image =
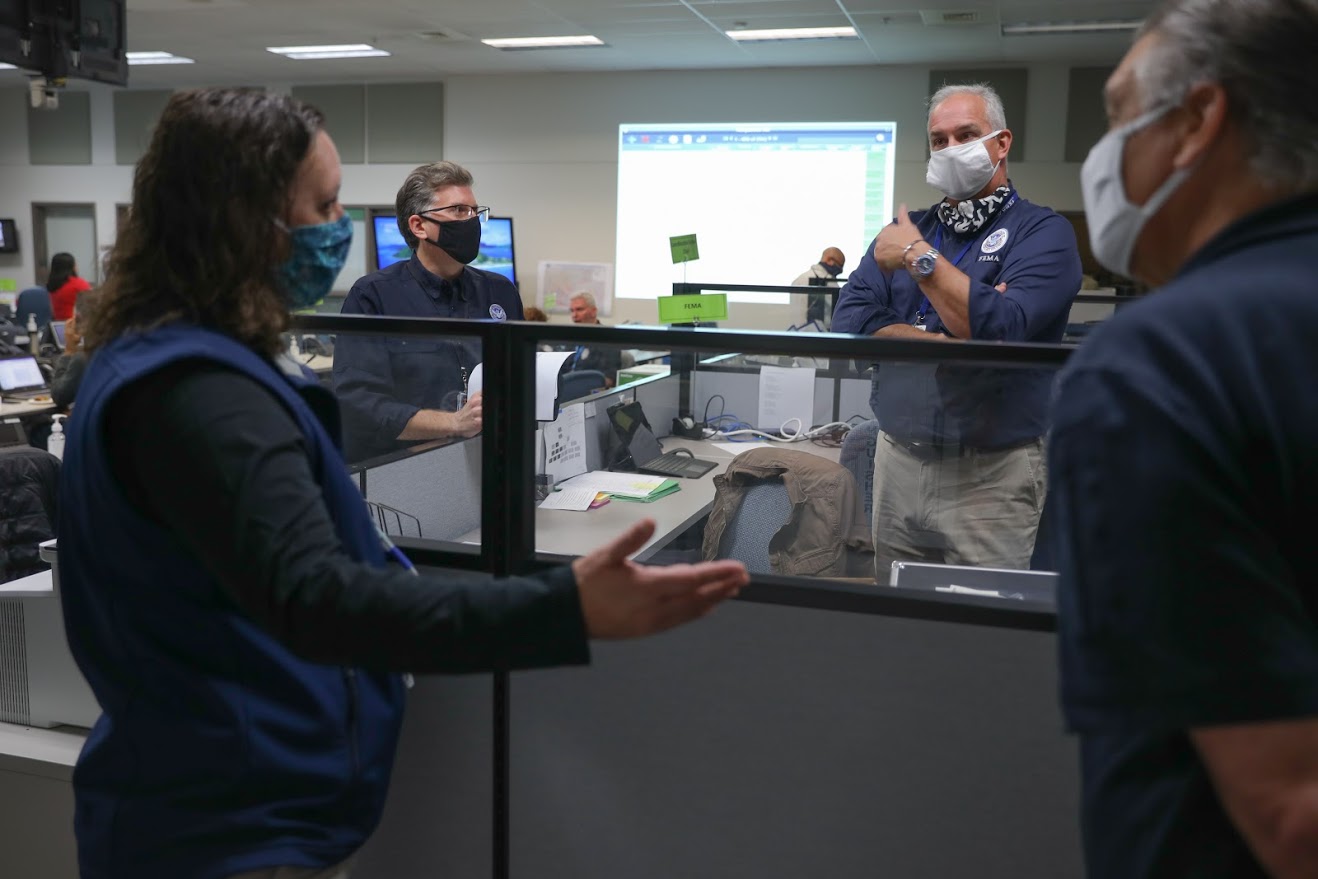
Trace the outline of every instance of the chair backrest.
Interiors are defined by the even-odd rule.
[[[44,287],[31,287],[23,290],[16,299],[14,322],[22,332],[26,330],[29,314],[33,315],[38,328],[43,327],[52,320],[52,312],[50,294]]]
[[[790,518],[792,510],[787,490],[781,479],[758,480],[748,488],[740,505],[731,516],[719,547],[719,557],[741,560],[751,573],[773,573],[769,558],[769,545],[772,538]]]
[[[862,497],[865,516],[868,521],[872,521],[874,466],[877,439],[879,434],[879,421],[871,420],[855,426],[847,434],[843,441],[839,462],[851,472]]]
[[[559,387],[558,400],[560,405],[566,402],[584,397],[597,390],[605,388],[607,384],[604,374],[597,370],[575,370],[561,374],[559,378]]]
[[[39,557],[39,542],[58,536],[54,533],[57,503],[57,491],[60,460],[47,452],[27,446],[0,449],[0,582],[16,579],[49,568]]]

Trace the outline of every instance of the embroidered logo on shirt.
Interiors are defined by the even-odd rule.
[[[496,303],[490,306],[489,313],[492,318],[496,320],[502,321],[506,320],[506,313],[504,308]]]
[[[988,254],[994,253],[1001,249],[1007,242],[1009,235],[1009,229],[1002,228],[994,231],[983,242],[981,248],[982,252]]]

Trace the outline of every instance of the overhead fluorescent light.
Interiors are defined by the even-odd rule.
[[[744,29],[725,31],[727,36],[740,42],[828,39],[857,39],[857,33],[854,27],[841,26],[839,27],[789,28],[773,29]]]
[[[125,52],[127,63],[132,66],[145,65],[178,64],[190,64],[195,63],[194,59],[178,56],[168,52],[158,51],[149,51],[133,52]]]
[[[1076,22],[1003,24],[1001,30],[1004,36],[1018,35],[1096,33],[1134,31],[1143,24],[1142,20],[1114,20],[1112,21],[1096,21]]]
[[[325,59],[390,56],[390,52],[365,44],[341,44],[337,45],[267,47],[267,51],[296,60],[318,60]]]
[[[17,69],[15,65],[7,63],[0,63],[0,69]]]
[[[500,49],[526,49],[598,46],[604,45],[603,41],[594,35],[586,34],[582,35],[574,35],[539,37],[522,37],[482,39],[483,44]]]

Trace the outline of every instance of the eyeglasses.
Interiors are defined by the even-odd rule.
[[[430,209],[421,212],[417,215],[425,219],[432,219],[438,222],[437,218],[426,217],[427,214],[437,213],[445,215],[444,219],[455,220],[468,220],[476,216],[483,224],[488,219],[490,208],[485,206],[476,206],[461,204],[457,204],[448,206]]]

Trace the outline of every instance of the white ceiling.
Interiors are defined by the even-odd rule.
[[[129,85],[143,87],[186,85],[433,80],[447,75],[563,71],[784,67],[883,64],[965,65],[1052,62],[1083,64],[1115,63],[1129,44],[1130,33],[1002,37],[1001,23],[1139,19],[1153,6],[1152,0],[952,0],[930,4],[905,0],[465,0],[128,0],[128,38],[130,50],[162,50],[196,59],[195,66],[132,67]],[[725,29],[844,25],[857,27],[861,40],[742,45],[723,35]],[[390,57],[295,62],[264,51],[266,46],[366,42],[393,53]],[[480,44],[481,38],[572,34],[593,33],[606,43],[604,47],[503,52]],[[966,10],[978,13],[978,24],[926,25],[920,13]]]

